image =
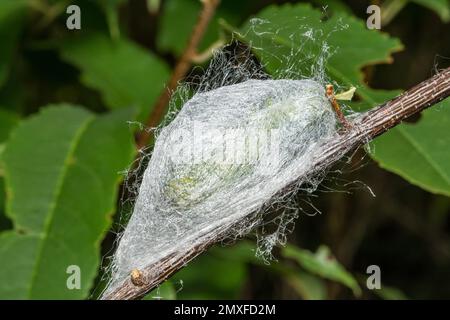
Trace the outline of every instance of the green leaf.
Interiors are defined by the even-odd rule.
[[[2,0],[0,3],[0,77],[0,87],[4,84],[7,79],[12,59],[17,45],[18,39],[23,27],[27,2],[24,0]]]
[[[40,113],[25,120],[13,131],[3,154],[7,199],[7,215],[13,222],[14,229],[0,233],[0,260],[2,264],[0,271],[0,298],[17,299],[74,299],[85,298],[88,294],[99,265],[100,243],[111,222],[111,215],[115,209],[118,183],[122,177],[117,173],[128,166],[134,153],[131,135],[125,121],[133,116],[130,110],[124,109],[98,117],[82,108],[66,105],[45,107]],[[69,276],[66,272],[69,265],[78,265],[81,271],[81,289],[68,290],[66,283]]]
[[[379,137],[374,142],[374,146],[371,151],[371,155],[379,164],[383,168],[398,174],[411,183],[431,192],[450,196],[450,137],[449,133],[450,123],[450,99],[446,99],[439,104],[423,112],[420,120],[415,124],[404,123]]]
[[[150,13],[157,13],[160,7],[160,1],[162,0],[148,0],[146,1],[147,5],[147,8]]]
[[[19,117],[14,113],[4,110],[0,108],[0,144],[2,144],[8,137],[9,133],[14,126],[18,123]]]
[[[323,279],[292,266],[281,261],[268,264],[255,256],[255,244],[244,240],[231,246],[223,247],[216,247],[211,250],[211,252],[214,256],[219,257],[227,261],[231,261],[236,265],[241,264],[244,266],[248,264],[252,264],[269,272],[274,274],[284,281],[303,299],[315,300],[326,299],[327,295],[326,287]]]
[[[255,244],[248,241],[243,240],[229,247],[216,247],[211,250],[212,254],[225,260],[230,261],[235,264],[244,264],[242,265],[252,264],[269,272],[274,274],[282,279],[303,299],[317,300],[322,299],[326,299],[327,294],[325,284],[323,279],[293,267],[280,261],[268,264],[255,256]]]
[[[286,281],[296,292],[299,296],[306,300],[325,300],[327,297],[327,292],[326,285],[323,280],[316,276],[306,272],[298,272],[288,274],[284,276]]]
[[[282,255],[287,258],[291,258],[297,261],[306,271],[324,278],[341,283],[351,289],[355,295],[359,296],[361,293],[361,289],[356,280],[331,254],[329,249],[325,246],[320,246],[315,254],[307,250],[298,248],[292,245],[288,245],[282,249]]]
[[[119,7],[127,0],[111,0],[105,1],[101,0],[96,2],[103,11],[106,17],[109,31],[111,38],[115,39],[115,40],[119,39],[120,35],[119,12]]]
[[[159,32],[157,40],[158,48],[164,51],[171,51],[180,56],[186,46],[202,7],[201,1],[197,0],[169,0],[164,2],[162,14],[159,23]],[[240,17],[247,9],[249,3],[237,0],[220,1],[221,2],[204,35],[198,49],[199,51],[203,51],[219,39],[219,24],[218,22],[220,18],[224,19],[231,23],[237,23]]]
[[[169,76],[169,70],[165,63],[151,53],[124,38],[114,41],[101,34],[97,34],[78,38],[65,43],[61,48],[61,54],[63,59],[77,66],[82,71],[81,80],[85,85],[101,92],[106,105],[112,109],[136,106],[140,109],[140,120],[145,119],[151,110],[157,98],[162,91]]]
[[[390,53],[403,49],[400,41],[376,30],[368,30],[365,22],[341,11],[335,13],[330,19],[322,21],[322,12],[307,4],[285,5],[281,6],[272,6],[265,9],[247,22],[241,29],[240,36],[242,40],[250,43],[254,49],[255,54],[260,58],[268,71],[272,74],[280,74],[280,71],[287,70],[297,75],[310,76],[315,74],[315,70],[311,70],[311,65],[321,65],[321,58],[326,48],[333,53],[325,62],[325,67],[328,76],[346,89],[357,86],[356,94],[364,100],[370,107],[377,103],[377,90],[370,89],[364,82],[361,67],[391,61]]]
[[[447,0],[409,0],[411,1],[428,8],[428,9],[432,10],[445,22],[449,22],[450,20],[450,2]]]

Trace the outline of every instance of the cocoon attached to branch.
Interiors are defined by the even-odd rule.
[[[311,79],[297,80],[282,80],[249,80],[198,93],[188,100],[173,120],[159,131],[152,156],[144,173],[132,215],[121,237],[113,260],[112,277],[107,292],[112,290],[135,270],[151,265],[168,255],[175,255],[203,242],[205,235],[211,236],[224,230],[231,229],[224,238],[235,238],[241,236],[261,224],[268,205],[275,202],[284,202],[288,200],[277,195],[279,191],[295,183],[299,187],[307,185],[309,191],[313,192],[322,178],[320,170],[310,177],[311,160],[325,142],[335,138],[337,134],[336,118],[326,94],[324,85]],[[292,215],[277,218],[277,229],[260,239],[260,254],[268,254],[274,245],[284,241],[286,224],[292,221]],[[238,227],[234,226],[237,221],[241,221]],[[300,180],[294,181],[298,177],[304,177]]]

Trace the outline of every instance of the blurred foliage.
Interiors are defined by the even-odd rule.
[[[164,3],[162,15],[159,24],[160,31],[157,37],[158,48],[163,51],[174,52],[178,57],[182,53],[187,44],[189,37],[197,19],[198,14],[202,6],[200,1],[194,0],[169,0]],[[211,22],[206,32],[198,49],[200,52],[205,50],[219,39],[220,30],[219,19],[224,19],[228,22],[233,24],[238,23],[247,12],[252,2],[235,0],[223,1],[219,7],[216,15]]]
[[[63,105],[44,107],[38,115],[32,116],[21,123],[11,136],[10,141],[3,153],[4,170],[7,183],[6,192],[8,196],[7,211],[8,217],[13,221],[14,229],[0,234],[0,261],[7,261],[0,270],[0,282],[8,284],[0,287],[0,297],[5,299],[44,298],[81,298],[86,296],[97,271],[100,258],[98,254],[100,242],[110,225],[111,219],[107,216],[114,211],[119,180],[118,171],[122,170],[132,159],[134,151],[125,121],[133,115],[128,110],[102,115],[97,117],[86,109]],[[81,290],[69,290],[60,284],[65,282],[67,278],[66,269],[70,265],[78,265],[83,272]]]
[[[316,253],[312,253],[306,250],[300,249],[290,245],[282,249],[283,256],[294,259],[305,269],[311,274],[315,274],[323,278],[338,282],[350,288],[356,296],[361,295],[361,289],[356,281],[351,274],[347,272],[331,254],[328,247],[324,246],[319,247]]]
[[[0,145],[3,145],[4,141],[7,140],[10,131],[14,128],[17,123],[19,119],[18,115],[12,112],[8,111],[9,110],[0,109]]]
[[[365,102],[364,107],[366,109],[386,100],[392,93],[370,89],[364,82],[361,67],[376,63],[389,62],[391,58],[391,53],[403,49],[400,41],[385,34],[368,30],[365,25],[365,21],[356,18],[344,12],[337,12],[325,20],[322,12],[306,4],[278,6],[271,6],[257,14],[256,18],[266,21],[256,25],[253,20],[249,20],[241,29],[244,39],[257,49],[254,50],[270,73],[275,73],[284,68],[284,64],[290,63],[290,73],[313,76],[319,71],[310,67],[317,64],[317,68],[321,67],[321,56],[325,61],[325,71],[332,81],[348,89],[352,86],[356,86],[359,97]],[[280,58],[290,56],[297,61],[292,61]],[[332,52],[329,58],[327,50]]]
[[[2,39],[2,44],[0,54],[0,87],[6,82],[8,75],[15,46],[19,36],[20,32],[24,26],[24,18],[26,2],[25,0],[12,1],[10,0],[5,0],[0,3],[0,39]]]
[[[82,72],[80,81],[87,86],[97,90],[102,94],[105,105],[112,109],[134,106],[138,107],[140,111],[139,119],[143,120],[147,117],[157,97],[163,89],[169,75],[169,70],[165,63],[155,56],[124,39],[114,41],[105,35],[97,34],[91,34],[83,38],[77,39],[71,39],[62,45],[60,51],[62,58],[78,67]],[[127,63],[116,63],[122,61]]]
[[[435,11],[445,23],[450,21],[450,6],[448,0],[410,0],[412,1],[423,6]]]
[[[386,134],[375,140],[371,155],[379,162],[380,166],[396,173],[403,177],[412,183],[432,192],[439,193],[450,196],[450,156],[449,152],[450,140],[449,130],[450,126],[450,101],[448,98],[435,107],[425,111],[417,124],[405,124],[390,131]]]
[[[185,47],[201,7],[198,0],[81,0],[72,2],[82,8],[82,29],[71,31],[66,28],[66,7],[73,1],[57,0],[0,0],[0,298],[41,298],[78,299],[90,297],[92,289],[102,287],[102,257],[111,252],[115,238],[115,226],[121,206],[118,194],[125,194],[120,184],[122,174],[137,154],[133,140],[135,133],[126,121],[145,121],[166,85],[175,63]],[[278,260],[268,264],[256,257],[254,241],[242,240],[233,245],[214,247],[149,294],[144,299],[288,298],[314,299],[359,298],[401,299],[410,298],[450,298],[450,199],[450,180],[449,99],[417,118],[394,129],[371,144],[369,152],[379,166],[359,152],[350,163],[340,165],[336,170],[344,174],[326,180],[322,189],[347,192],[318,193],[312,204],[325,214],[314,216],[301,216],[289,244],[273,253]],[[389,20],[381,32],[365,28],[367,1],[301,1],[306,3],[266,0],[257,2],[223,0],[198,49],[201,54],[210,47],[229,40],[230,32],[239,30],[238,40],[255,45],[253,52],[270,74],[284,67],[276,57],[295,55],[294,74],[308,75],[327,45],[332,52],[325,66],[326,74],[341,89],[357,86],[356,99],[347,109],[363,110],[380,103],[429,76],[435,65],[446,68],[450,61],[435,61],[439,57],[450,56],[449,30],[450,6],[447,0],[387,0],[380,3]],[[370,291],[366,287],[366,266],[381,265],[383,289]],[[79,265],[82,271],[81,290],[67,290],[68,265]],[[292,35],[313,30],[311,41],[294,42]],[[375,199],[359,187],[353,191],[359,180],[363,180],[378,195]],[[255,17],[271,22],[255,26]],[[406,181],[380,167],[399,175]]]

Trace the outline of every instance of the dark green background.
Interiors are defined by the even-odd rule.
[[[119,171],[126,169],[136,155],[133,139],[139,128],[126,121],[145,121],[184,48],[201,6],[197,0],[148,1],[157,6],[150,11],[145,0],[78,1],[0,0],[0,298],[94,299],[103,286],[101,258],[111,253],[119,220],[117,213],[129,206]],[[311,201],[321,214],[301,214],[292,233],[288,237],[289,247],[273,251],[277,260],[268,265],[254,257],[255,241],[251,235],[231,246],[217,246],[200,257],[147,297],[188,298],[367,299],[450,298],[450,177],[449,104],[448,99],[433,111],[409,120],[409,124],[380,139],[371,147],[372,157],[359,150],[350,163],[341,163],[330,174]],[[311,26],[329,30],[340,16],[350,29],[333,35],[327,41],[339,50],[328,62],[331,79],[344,88],[358,86],[356,101],[351,106],[357,109],[371,107],[429,77],[439,69],[450,66],[450,5],[446,0],[398,1],[405,4],[379,32],[365,29],[367,1],[310,1],[310,6],[284,1],[239,1],[223,0],[198,50],[203,51],[218,39],[227,39],[230,29],[245,30],[250,16],[269,16],[274,30],[282,23],[288,33],[300,27],[297,14],[306,15]],[[82,272],[82,289],[76,292],[65,289],[65,265],[80,264]],[[72,2],[82,9],[82,30],[67,31],[65,7]],[[372,291],[365,287],[366,267],[373,264],[380,266],[383,289]],[[264,42],[261,51],[254,50],[255,56],[268,64],[266,71],[273,73],[277,67],[264,54],[282,55],[289,48],[273,47]],[[385,10],[395,1],[375,1]],[[308,212],[314,211],[302,202],[302,194],[297,201]],[[422,148],[412,149],[405,137]],[[348,82],[337,76],[336,70],[348,77]],[[431,163],[441,170],[436,174],[430,167]],[[329,187],[339,192],[325,192]],[[377,195],[372,196],[366,185]]]

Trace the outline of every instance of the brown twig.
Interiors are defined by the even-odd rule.
[[[323,151],[313,159],[312,171],[305,173],[308,175],[333,165],[346,153],[366,143],[397,125],[407,118],[446,98],[450,95],[450,68],[448,68],[433,77],[417,85],[396,98],[370,110],[360,114],[351,121],[351,129],[345,131],[336,139],[328,142],[322,147]],[[198,236],[196,244],[182,252],[175,251],[157,262],[139,271],[142,276],[142,285],[135,285],[130,277],[103,299],[134,299],[138,298],[159,285],[193,259],[223,238],[234,225],[227,224],[218,226]],[[234,223],[239,224],[240,220]]]
[[[196,24],[194,27],[187,45],[183,53],[177,63],[169,81],[167,86],[160,95],[145,125],[148,128],[153,128],[157,126],[162,119],[164,115],[172,93],[178,85],[179,81],[184,78],[192,65],[193,60],[197,57],[197,49],[199,44],[203,37],[209,23],[215,12],[220,0],[201,0],[203,7],[200,13]],[[137,145],[139,149],[146,146],[152,134],[152,131],[143,130],[137,137]]]

